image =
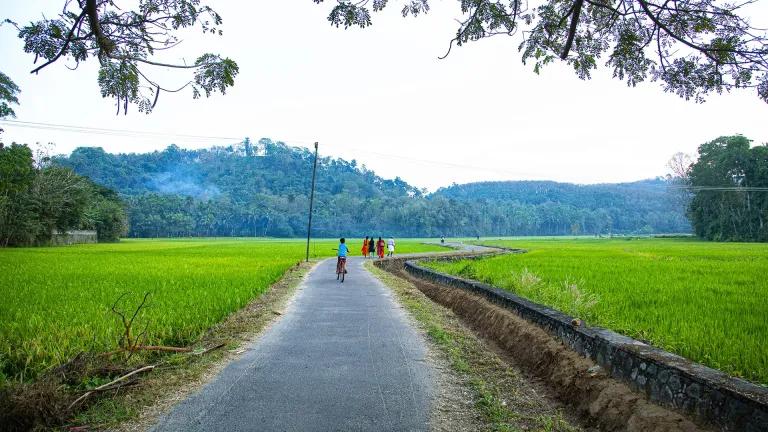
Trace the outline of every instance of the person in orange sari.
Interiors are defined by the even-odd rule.
[[[384,255],[385,242],[384,241],[380,236],[378,240],[376,243],[376,248],[379,259],[383,259]]]
[[[366,236],[364,240],[363,245],[361,251],[363,256],[367,258],[368,257],[369,243],[369,238]],[[373,241],[373,239],[370,240]]]

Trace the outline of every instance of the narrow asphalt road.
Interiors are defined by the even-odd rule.
[[[346,280],[342,285],[335,278],[335,259],[324,260],[310,273],[283,317],[263,334],[241,358],[228,365],[220,374],[198,392],[179,404],[152,428],[156,431],[410,431],[427,430],[435,374],[427,361],[424,343],[386,287],[363,268],[363,258],[350,258]]]

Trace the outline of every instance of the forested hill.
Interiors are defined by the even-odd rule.
[[[483,202],[504,206],[512,203],[536,208],[541,230],[560,233],[566,232],[568,221],[573,232],[587,233],[602,232],[629,233],[690,232],[690,225],[685,216],[686,202],[680,194],[670,190],[667,180],[658,178],[627,183],[582,185],[549,181],[518,181],[480,182],[441,188],[434,195],[458,201]]]
[[[464,200],[483,199],[501,201],[515,201],[528,204],[542,204],[549,201],[580,207],[595,209],[619,205],[624,206],[628,205],[627,200],[637,200],[634,204],[659,210],[670,205],[669,200],[675,197],[668,193],[666,181],[660,178],[627,183],[582,185],[549,181],[511,181],[479,182],[452,186],[439,189],[436,193],[445,197]]]
[[[656,180],[625,184],[583,186],[550,182],[490,182],[450,186],[429,195],[399,179],[387,180],[353,161],[321,157],[318,167],[313,235],[318,236],[396,236],[401,237],[440,236],[541,235],[690,232],[683,207],[667,190],[665,181]],[[163,151],[141,154],[109,154],[98,148],[78,148],[70,156],[55,158],[56,162],[119,192],[128,204],[131,236],[149,237],[168,236],[268,236],[289,237],[305,235],[313,153],[263,138],[258,143],[189,151],[172,145]]]

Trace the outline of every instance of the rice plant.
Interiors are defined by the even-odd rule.
[[[522,296],[583,319],[590,325],[602,326],[645,341],[731,374],[768,385],[768,277],[768,245],[751,243],[718,243],[684,239],[528,239],[522,238],[482,242],[489,244],[528,249],[528,253],[496,257],[487,259],[427,264],[444,272],[480,280],[515,292]]]
[[[295,240],[209,239],[184,239],[180,240],[124,240],[116,244],[81,245],[65,247],[0,249],[0,384],[6,380],[30,380],[47,368],[63,363],[81,351],[103,352],[117,348],[123,329],[122,323],[110,309],[123,294],[119,307],[130,312],[148,292],[148,305],[136,319],[136,330],[146,327],[145,344],[184,346],[193,343],[209,328],[260,295],[288,269],[304,258],[305,243]],[[336,240],[321,240],[311,243],[311,257],[322,257],[335,255]],[[398,253],[418,252],[440,249],[415,241],[398,241]],[[352,253],[361,247],[351,240]]]

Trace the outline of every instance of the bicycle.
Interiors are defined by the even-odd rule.
[[[347,273],[346,266],[346,257],[337,257],[337,269],[336,267],[337,280],[340,280],[341,283],[343,283],[345,278],[345,274]]]
[[[345,278],[345,274],[347,273],[346,266],[346,256],[337,256],[337,264],[336,268],[337,280],[343,283]],[[336,251],[339,249],[334,248],[332,250]]]

